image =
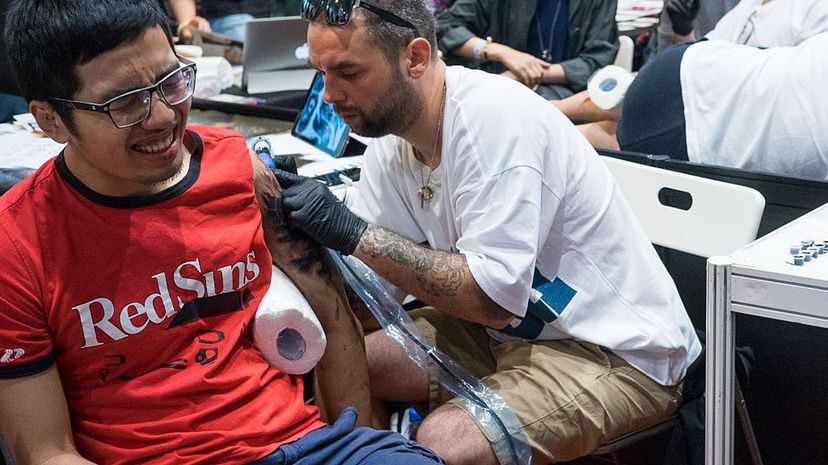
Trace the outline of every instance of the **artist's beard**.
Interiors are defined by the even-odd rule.
[[[357,111],[358,118],[351,123],[351,129],[357,134],[368,137],[379,137],[391,134],[400,135],[406,132],[416,121],[422,113],[423,106],[413,84],[404,78],[401,71],[395,68],[395,73],[388,88],[378,100],[377,104],[369,111]]]

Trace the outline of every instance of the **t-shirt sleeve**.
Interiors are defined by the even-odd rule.
[[[466,256],[471,273],[482,290],[500,306],[518,316],[525,316],[538,250],[545,241],[560,202],[548,191],[544,193],[542,174],[533,166],[516,166],[485,179],[481,184],[458,195],[456,204],[460,237],[457,243],[458,250]]]
[[[0,278],[0,378],[6,379],[24,377],[44,371],[54,363],[54,346],[43,308],[38,304],[41,300],[41,288],[35,279],[32,262],[21,253],[21,247],[12,241],[5,229],[0,225],[0,269],[4,270]]]
[[[573,136],[579,134],[567,126],[571,123],[543,99],[538,99],[523,86],[491,76],[464,73],[464,79],[476,78],[479,82],[468,86],[468,94],[447,117],[453,137],[445,152],[452,153],[449,177],[456,188],[452,198],[457,236],[456,249],[466,257],[469,268],[477,284],[498,305],[517,316],[524,317],[529,302],[536,262],[541,247],[545,247],[554,221],[560,214],[562,193],[566,192],[569,154],[579,143]],[[480,117],[503,105],[522,108],[500,118]]]

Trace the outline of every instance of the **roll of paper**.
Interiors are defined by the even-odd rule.
[[[272,277],[270,287],[263,297],[254,318],[253,335],[255,344],[262,352],[265,358],[273,367],[290,374],[304,374],[311,370],[324,355],[326,344],[326,336],[316,316],[301,293],[287,276],[277,267],[273,266]]]
[[[596,72],[589,81],[587,89],[590,99],[600,108],[604,110],[611,111],[619,109],[626,92],[630,85],[633,79],[633,75],[623,68],[615,65],[609,65]]]

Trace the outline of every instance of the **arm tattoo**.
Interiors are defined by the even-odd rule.
[[[282,207],[282,190],[272,172],[259,160],[254,156],[253,164],[254,168],[254,183],[257,199],[262,216],[262,222],[266,244],[273,258],[273,262],[294,279],[297,273],[304,275],[310,275],[314,274],[326,279],[331,277],[331,263],[326,251],[308,237],[300,232],[293,232],[288,229]]]
[[[465,257],[459,254],[433,250],[415,244],[395,234],[370,224],[359,246],[361,251],[372,258],[383,257],[411,269],[422,290],[430,296],[456,296],[465,280],[468,269]]]
[[[315,265],[319,265],[318,273],[323,276],[329,276],[330,272],[328,261],[322,259],[323,249],[318,246],[299,245],[311,241],[300,232],[292,232],[287,228],[282,209],[281,198],[263,194],[259,204],[266,206],[262,209],[263,217],[263,226],[270,234],[271,239],[266,241],[273,256],[280,249],[284,247],[296,247],[294,254],[285,257],[289,263],[303,273],[309,273]],[[279,258],[274,257],[274,261],[279,262]],[[276,242],[280,246],[275,246]]]

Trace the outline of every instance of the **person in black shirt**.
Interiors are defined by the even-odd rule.
[[[178,36],[183,40],[191,40],[195,31],[215,32],[239,41],[244,41],[245,24],[255,17],[298,15],[300,6],[299,0],[168,0],[172,15],[178,22]]]

